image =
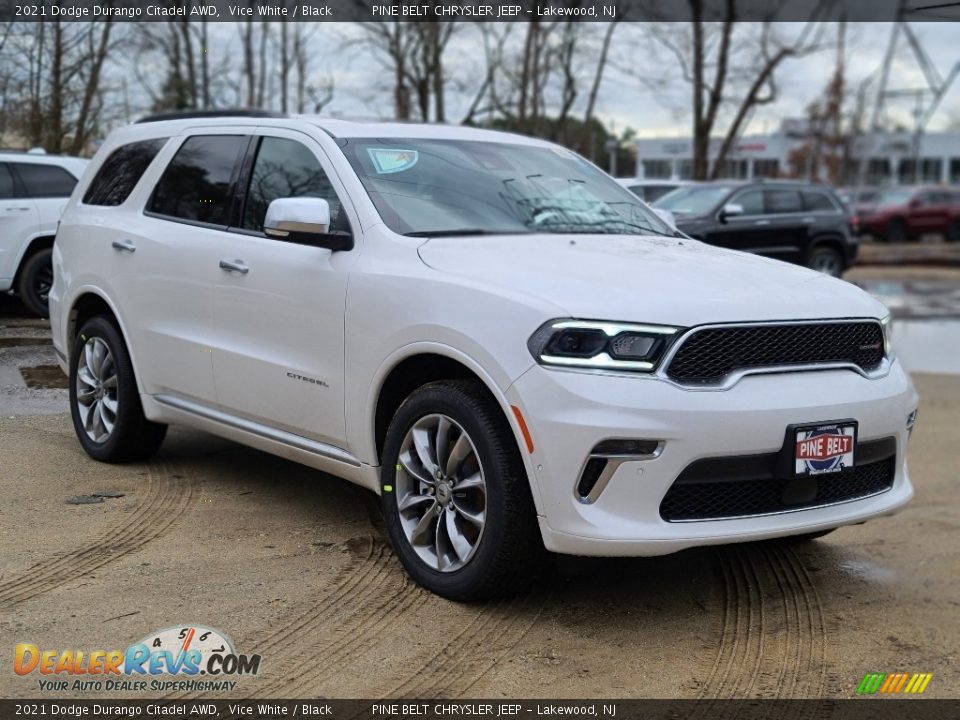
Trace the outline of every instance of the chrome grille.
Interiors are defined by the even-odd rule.
[[[841,321],[831,322],[744,325],[695,329],[681,339],[679,348],[670,360],[666,370],[667,377],[684,384],[713,384],[721,382],[730,373],[743,369],[794,365],[851,363],[868,372],[880,366],[884,356],[884,340],[882,328],[877,321]]]

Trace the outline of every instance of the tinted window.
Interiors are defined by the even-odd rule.
[[[114,206],[123,204],[153,159],[166,142],[166,137],[131,143],[115,149],[103,163],[87,190],[83,198],[83,203],[93,205]]]
[[[262,230],[267,208],[271,201],[278,198],[299,197],[314,197],[326,199],[330,204],[331,229],[338,230],[344,229],[345,217],[341,218],[341,205],[329,180],[313,153],[299,142],[280,138],[267,137],[262,140],[251,175],[242,224],[244,229]]]
[[[13,177],[9,169],[6,164],[0,163],[0,199],[9,199],[14,197]]]
[[[207,135],[188,138],[178,151],[158,182],[148,208],[152,212],[176,218],[220,225],[227,225],[231,195],[231,179],[237,159],[246,142],[246,136],[211,136]]]
[[[798,191],[792,190],[766,190],[766,202],[767,212],[773,214],[793,213],[802,211],[801,197]]]
[[[763,193],[758,190],[751,190],[736,195],[730,202],[734,204],[739,204],[743,206],[743,215],[755,215],[764,214]]]
[[[77,179],[63,168],[57,166],[38,164],[16,163],[15,167],[28,195],[35,198],[68,197],[77,183]]]
[[[802,196],[805,209],[809,211],[819,212],[824,211],[831,212],[836,210],[834,205],[825,193],[817,191],[803,191]]]

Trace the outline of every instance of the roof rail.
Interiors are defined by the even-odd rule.
[[[200,110],[183,110],[164,112],[148,115],[136,120],[135,124],[172,120],[229,117],[276,118],[288,116],[283,114],[257,109],[234,108],[232,109]]]

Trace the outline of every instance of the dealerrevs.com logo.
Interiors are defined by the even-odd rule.
[[[156,691],[229,691],[235,688],[238,676],[254,676],[259,672],[261,656],[236,653],[229,639],[217,630],[198,625],[167,628],[151,634],[122,650],[73,650],[43,649],[33,643],[20,643],[15,647],[14,672],[21,676],[38,676],[38,689],[43,692],[70,691],[128,691],[133,692]]]

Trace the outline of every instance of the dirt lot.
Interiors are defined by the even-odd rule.
[[[0,316],[0,516],[0,657],[10,664],[16,642],[30,642],[49,649],[119,650],[157,629],[191,623],[213,626],[232,638],[238,651],[263,655],[261,676],[241,680],[236,695],[360,697],[850,697],[866,671],[934,672],[927,697],[960,697],[958,650],[960,483],[956,451],[960,413],[960,376],[916,376],[923,403],[909,455],[917,496],[907,510],[895,517],[845,529],[804,547],[772,543],[685,552],[664,558],[628,560],[559,559],[548,564],[533,590],[517,598],[489,604],[457,605],[411,586],[385,543],[373,498],[343,481],[197,432],[174,430],[154,463],[122,466],[98,465],[83,454],[73,435],[62,389],[11,390],[17,368],[53,362],[40,324]],[[8,666],[0,675],[0,697],[37,696],[36,677],[18,678]],[[67,504],[73,496],[107,494],[99,504]]]

